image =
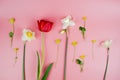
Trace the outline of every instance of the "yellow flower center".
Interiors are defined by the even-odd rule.
[[[86,21],[87,17],[85,16],[81,18],[83,19],[82,20]]]
[[[84,55],[81,55],[80,58],[83,59],[87,56]]]
[[[17,53],[19,50],[19,48],[14,48],[14,51]]]
[[[57,39],[55,40],[56,44],[60,44],[61,40],[59,39]]]
[[[26,32],[27,37],[32,38],[33,36],[32,32]]]
[[[92,43],[95,43],[97,41],[95,40],[91,40]]]
[[[76,46],[78,43],[79,42],[73,41],[72,44],[74,46]]]
[[[10,18],[9,21],[11,24],[14,24],[15,20],[15,18]]]

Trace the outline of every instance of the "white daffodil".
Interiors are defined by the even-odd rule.
[[[32,31],[28,29],[24,29],[23,31],[22,40],[25,41],[30,41],[35,39],[35,32],[32,32]]]
[[[102,41],[101,44],[103,47],[108,48],[111,46],[112,42],[112,40],[104,40],[106,41]]]
[[[63,24],[63,28],[61,29],[66,29],[71,26],[74,26],[75,24],[75,22],[73,21],[71,16],[69,14],[68,16],[61,20],[62,24]]]

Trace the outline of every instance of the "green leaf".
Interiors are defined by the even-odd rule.
[[[86,30],[86,28],[81,26],[80,25],[79,30],[80,30],[85,32]]]
[[[84,64],[83,63],[80,59],[76,59],[76,63],[80,65]]]
[[[47,80],[48,75],[53,65],[53,63],[51,63],[47,68],[45,73],[43,77],[42,76],[42,80]]]
[[[38,63],[37,72],[37,80],[40,80],[40,57],[38,51],[37,52]]]
[[[9,35],[10,38],[13,38],[14,34],[13,32],[10,32]]]

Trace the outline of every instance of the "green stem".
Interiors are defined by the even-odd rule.
[[[74,63],[76,51],[76,46],[74,46],[74,50],[73,61]]]
[[[82,36],[85,41],[85,31],[82,31]]]
[[[94,43],[92,43],[92,59],[94,59]]]
[[[103,80],[106,80],[106,75],[108,66],[109,58],[109,48],[107,48],[107,57],[106,66],[104,74]]]
[[[11,39],[11,47],[12,49],[13,40],[13,36]]]
[[[85,40],[85,31],[82,31],[82,35],[84,40]],[[86,26],[86,21],[84,21],[84,29]]]
[[[80,72],[83,72],[83,65],[81,65],[80,68]]]
[[[13,43],[14,31],[14,22],[12,26],[13,37],[11,39],[11,48]]]
[[[84,27],[86,27],[86,21],[84,21]]]
[[[26,80],[25,67],[25,57],[26,45],[26,41],[24,44],[23,56],[23,60],[22,73],[22,80]]]
[[[82,63],[80,66],[81,70],[80,68],[80,72],[83,72],[84,68],[84,60],[83,58]]]
[[[38,51],[36,51],[37,53],[38,62],[37,69],[37,80],[40,80],[40,57]]]
[[[42,58],[41,62],[40,75],[40,80],[41,78],[41,73],[43,68],[45,55],[44,42],[44,32],[41,32],[42,40],[42,47],[41,45],[42,49]]]
[[[57,65],[59,54],[59,44],[57,44],[57,52],[56,63],[55,65]]]
[[[16,63],[18,58],[17,53],[16,51],[15,63]]]
[[[62,80],[66,80],[66,73],[67,61],[67,55],[68,43],[68,34],[66,30],[66,39],[65,50],[64,63],[64,77],[63,75],[64,79]]]

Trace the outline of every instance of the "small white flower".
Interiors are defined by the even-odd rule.
[[[101,44],[102,46],[106,48],[110,48],[111,44],[112,44],[112,40],[104,40],[106,41],[102,41]]]
[[[61,20],[62,24],[63,24],[63,28],[61,29],[66,29],[71,26],[74,26],[75,24],[75,22],[73,21],[71,16],[69,14],[68,16]]]
[[[32,32],[32,31],[28,29],[24,29],[23,31],[22,40],[25,41],[31,41],[35,39],[35,32]]]

